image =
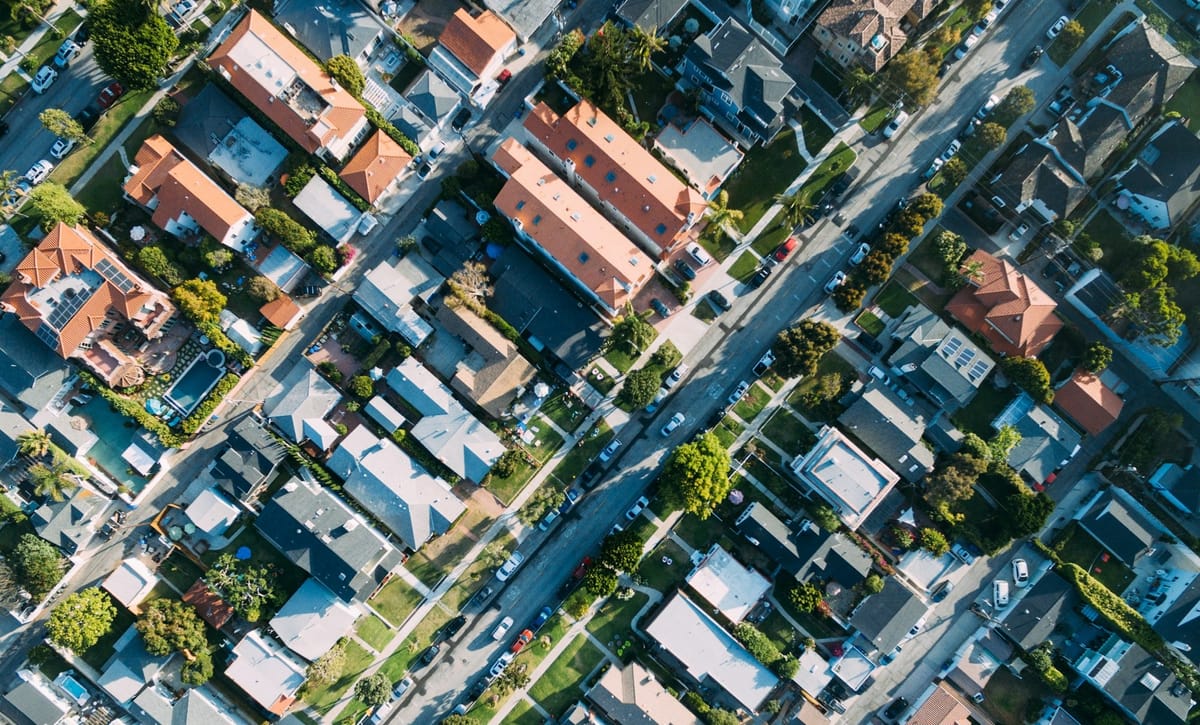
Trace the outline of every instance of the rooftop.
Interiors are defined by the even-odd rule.
[[[182,595],[181,600],[195,608],[198,616],[215,629],[221,629],[234,617],[235,613],[233,607],[214,591],[210,589],[203,579],[199,579]]]
[[[864,390],[861,396],[847,408],[838,420],[842,427],[851,431],[853,435],[908,481],[918,481],[934,468],[934,452],[922,443],[926,424],[924,416],[908,405],[891,389],[874,379]]]
[[[1019,647],[1027,652],[1048,639],[1063,615],[1073,609],[1080,602],[1073,586],[1052,570],[1043,574],[1029,589],[1016,605],[1002,612],[1003,624],[999,629]]]
[[[276,21],[324,62],[337,55],[346,55],[361,62],[368,53],[376,47],[377,40],[381,35],[390,34],[388,30],[367,7],[357,0],[276,0],[274,11]]]
[[[588,690],[587,697],[607,718],[622,725],[700,725],[700,721],[656,679],[651,672],[635,661],[623,667],[609,667],[597,683]]]
[[[771,582],[754,570],[741,564],[718,544],[714,544],[704,558],[688,575],[686,581],[691,588],[725,617],[733,622],[740,622],[771,589]]]
[[[222,536],[243,511],[226,497],[217,487],[213,486],[205,489],[190,503],[186,507],[184,512],[187,517],[196,527],[200,531],[209,536]]]
[[[437,312],[437,320],[448,333],[462,340],[468,351],[466,357],[458,361],[456,372],[451,384],[458,392],[474,402],[494,417],[501,417],[515,399],[518,391],[534,378],[536,371],[516,345],[489,323],[464,306],[451,306],[444,304]]]
[[[366,201],[373,204],[383,197],[388,189],[413,159],[396,141],[378,129],[347,163],[340,173],[341,178]]]
[[[537,30],[543,26],[554,12],[561,4],[556,0],[486,0],[485,6],[507,20],[522,41],[529,41]]]
[[[363,215],[359,210],[319,175],[314,175],[301,191],[293,199],[294,205],[338,243],[347,242],[354,234]]]
[[[232,650],[232,659],[225,672],[225,676],[265,709],[276,715],[282,715],[295,701],[297,692],[306,679],[306,664],[275,640],[260,630],[252,630]]]
[[[155,573],[150,570],[138,557],[124,559],[117,568],[103,581],[102,586],[116,601],[126,608],[136,612],[138,606],[150,593],[159,580]]]
[[[928,611],[927,605],[895,576],[884,577],[884,588],[878,593],[870,595],[859,604],[852,614],[849,622],[881,655],[890,652],[903,641],[908,632]]]
[[[1091,435],[1097,435],[1117,420],[1123,408],[1124,400],[1103,382],[1099,376],[1080,369],[1055,392],[1054,405]]]
[[[459,8],[452,15],[439,38],[439,43],[452,54],[468,69],[478,77],[482,76],[498,54],[502,57],[504,52],[516,43],[516,34],[500,17],[490,10],[485,11],[474,17],[465,9]]]
[[[687,177],[688,181],[706,199],[713,199],[721,187],[742,162],[744,154],[737,145],[725,138],[705,119],[697,118],[682,129],[673,124],[668,124],[654,140],[654,146],[677,168]]]
[[[794,473],[832,506],[849,528],[856,528],[874,509],[899,480],[899,476],[882,462],[869,456],[833,427],[825,425],[817,442],[808,453],[796,457],[791,466]]]
[[[287,452],[272,435],[265,430],[252,416],[245,416],[226,430],[226,447],[217,456],[210,471],[212,476],[224,490],[242,500],[254,497],[277,467],[287,456]],[[285,377],[285,381],[296,384],[299,378]]]
[[[965,270],[977,265],[979,270],[947,305],[946,311],[970,330],[982,334],[997,353],[1033,358],[1044,349],[1063,326],[1063,322],[1054,314],[1058,303],[1007,259],[1000,259],[982,250],[977,250],[962,264]]]
[[[773,125],[785,110],[784,101],[796,84],[785,71],[781,61],[733,17],[727,17],[706,35],[697,36],[686,52],[686,57],[698,66],[707,67],[709,79],[731,98],[740,111],[739,120],[765,128]]]
[[[1035,483],[1044,483],[1079,451],[1081,435],[1046,406],[1034,403],[1027,393],[1021,392],[1001,413],[993,423],[994,428],[1012,424],[1022,438],[1009,454],[1008,462],[1015,469],[1026,475]]]
[[[906,722],[910,725],[968,725],[973,722],[971,709],[947,685],[944,681],[937,684],[927,698],[919,705]]]
[[[346,604],[315,579],[308,578],[270,621],[269,625],[284,644],[294,652],[309,661],[316,660],[330,650],[341,638],[350,632],[361,613],[357,608]]]
[[[1149,549],[1162,533],[1156,525],[1139,510],[1114,491],[1110,490],[1101,493],[1091,501],[1089,506],[1078,514],[1080,525],[1086,530],[1108,551],[1128,566],[1132,567],[1141,555]]]
[[[97,522],[109,502],[107,498],[101,496],[81,486],[74,489],[66,499],[59,502],[48,500],[32,512],[29,518],[39,536],[60,548],[70,556],[86,545],[94,535]],[[33,426],[26,425],[18,434],[30,430]]]
[[[245,183],[260,187],[265,186],[273,173],[287,157],[287,150],[214,83],[208,83],[194,96],[188,99],[177,123],[171,130],[173,138],[197,157],[203,158],[228,175],[236,183]]]
[[[294,365],[263,403],[263,413],[294,442],[304,442],[304,422],[310,420],[320,421],[331,411],[341,398],[339,391],[325,380],[307,360],[301,360]]]

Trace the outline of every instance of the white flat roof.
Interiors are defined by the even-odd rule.
[[[185,509],[184,513],[199,530],[210,535],[222,535],[236,519],[240,512],[239,508],[231,502],[213,486],[202,491]]]
[[[249,116],[242,118],[210,153],[208,159],[212,164],[229,174],[235,181],[260,187],[265,186],[272,173],[287,158],[287,150]]]
[[[833,674],[829,662],[812,649],[806,649],[799,657],[799,667],[797,674],[793,677],[793,681],[812,697],[816,697],[833,678]]]
[[[704,119],[698,118],[683,130],[669,123],[655,140],[655,144],[688,179],[689,183],[707,198],[711,197],[737,168],[744,156],[737,145],[725,138]]]
[[[856,528],[899,479],[898,475],[882,462],[869,456],[833,427],[825,426],[817,443],[806,455],[797,457],[793,463],[793,469],[797,475],[811,486],[828,501],[851,528]]]
[[[740,622],[771,588],[771,583],[759,573],[741,564],[719,545],[714,545],[705,558],[687,577],[688,584],[708,602],[718,609],[722,615],[734,622]]]
[[[136,558],[131,558],[123,561],[102,583],[102,587],[127,609],[132,609],[146,597],[158,582],[158,578],[146,565]]]
[[[270,621],[270,626],[291,650],[309,660],[316,660],[327,652],[344,636],[350,632],[360,613],[357,609],[348,605],[315,579],[308,578]]]
[[[314,175],[293,201],[293,204],[338,242],[346,242],[353,236],[362,213],[321,177]]]
[[[268,710],[274,711],[280,701],[292,698],[306,679],[306,664],[282,645],[255,629],[245,636],[233,649],[234,659],[225,672],[226,676],[252,698]]]
[[[846,647],[844,655],[832,665],[831,670],[839,679],[853,690],[857,691],[866,683],[876,666],[866,655],[855,647]]]

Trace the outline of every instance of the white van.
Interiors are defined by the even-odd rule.
[[[687,250],[689,255],[702,267],[708,265],[712,261],[703,248],[698,244],[694,243],[687,248]]]
[[[1008,582],[1003,580],[996,580],[993,585],[993,599],[995,607],[999,609],[1008,605],[1009,601],[1009,589]]]

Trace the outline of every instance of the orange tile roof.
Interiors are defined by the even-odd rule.
[[[334,83],[318,64],[306,55],[278,28],[256,11],[252,9],[208,59],[209,66],[224,73],[233,86],[307,151],[314,152],[349,134],[365,116],[365,108],[351,94]],[[253,60],[260,56],[265,64],[276,66],[300,79],[326,104],[317,121],[311,124],[290,105],[280,99],[293,77],[280,78],[272,87],[264,85],[236,61],[243,41],[246,45],[241,54]]]
[[[944,682],[939,682],[937,686],[927,699],[912,715],[907,721],[908,725],[968,725],[972,722],[971,718],[972,712],[952,691],[947,688]]]
[[[287,329],[295,319],[300,310],[299,306],[285,293],[281,292],[277,298],[261,306],[259,311],[271,324],[282,329]]]
[[[381,131],[376,131],[373,135],[342,169],[340,176],[347,184],[369,202],[374,203],[403,170],[414,158],[389,136]]]
[[[499,16],[489,10],[482,13],[477,17],[472,17],[467,10],[460,8],[454,14],[446,25],[439,39],[439,43],[448,50],[477,76],[482,76],[486,69],[497,53],[501,52],[516,40],[516,34]]]
[[[182,601],[192,605],[203,620],[216,629],[223,627],[234,615],[234,609],[221,596],[210,589],[203,579],[198,579],[181,597]]]
[[[606,202],[661,248],[668,251],[687,239],[685,228],[701,219],[708,206],[700,193],[682,181],[614,121],[588,101],[582,101],[560,117],[544,103],[540,103],[526,119],[525,128],[558,158],[574,163],[574,172]]]
[[[138,169],[125,184],[125,192],[143,206],[148,206],[155,197],[159,200],[151,218],[158,227],[165,228],[170,221],[186,213],[205,231],[221,242],[234,226],[247,220],[250,216],[249,212],[160,135],[155,135],[145,141],[133,160]]]
[[[1071,379],[1055,392],[1054,404],[1092,435],[1097,435],[1118,419],[1124,404],[1123,399],[1096,375],[1082,369],[1075,372]]]
[[[1032,357],[1040,353],[1064,325],[1055,314],[1057,302],[1007,260],[999,259],[982,250],[976,250],[963,264],[964,269],[978,263],[980,272],[946,305],[946,310],[969,329],[982,335],[989,340],[994,350],[1009,355]]]
[[[493,202],[496,208],[510,218],[520,222],[525,233],[534,240],[566,270],[614,310],[619,309],[652,278],[654,263],[637,246],[578,195],[564,180],[556,175],[515,139],[509,138],[502,142],[494,158],[511,176]]]

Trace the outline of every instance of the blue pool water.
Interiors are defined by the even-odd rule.
[[[65,675],[60,678],[59,684],[62,689],[78,703],[82,704],[89,699],[89,694],[87,690],[70,675]]]
[[[106,473],[114,480],[129,486],[135,496],[147,485],[148,479],[135,473],[122,458],[122,454],[140,428],[128,418],[114,411],[102,397],[96,395],[92,400],[82,406],[75,407],[71,412],[87,419],[89,429],[98,436],[98,441],[85,453],[88,460]]]
[[[223,376],[224,355],[218,350],[210,350],[196,358],[163,397],[185,416],[190,414],[200,402]]]

